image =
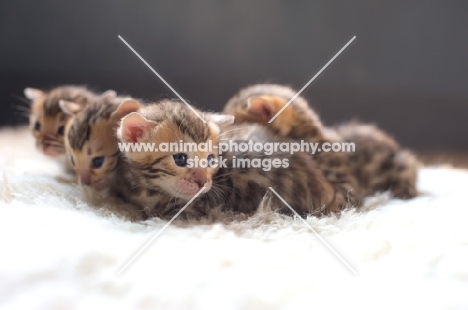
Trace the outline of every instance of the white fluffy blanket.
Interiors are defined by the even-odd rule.
[[[218,223],[173,223],[143,251],[141,255],[121,274],[116,274],[167,222],[157,219],[140,222],[132,222],[85,202],[78,187],[57,177],[61,174],[58,164],[38,154],[26,129],[4,130],[0,132],[0,308],[81,309],[130,309],[151,308],[174,309],[323,309],[328,308],[367,309],[455,309],[468,308],[468,171],[445,168],[425,168],[420,172],[419,185],[422,197],[408,201],[390,199],[385,195],[369,198],[363,211],[346,211],[340,217],[308,218],[307,222],[357,271],[353,274],[311,231],[300,219],[264,212],[246,219],[220,218]]]

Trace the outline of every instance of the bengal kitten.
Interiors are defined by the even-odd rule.
[[[75,108],[80,110],[85,106],[98,98],[98,95],[84,87],[69,85],[54,88],[48,91],[45,91],[33,88],[26,88],[24,91],[25,96],[31,100],[31,107],[29,120],[31,130],[36,140],[36,147],[44,154],[48,156],[55,157],[65,153],[64,144],[64,137],[65,125],[70,117],[61,110],[60,105],[62,101],[74,103]],[[107,97],[115,97],[115,91],[107,91],[101,95]]]
[[[339,136],[346,142],[354,142],[356,146],[356,152],[349,154],[352,172],[358,179],[360,183],[366,190],[366,195],[370,195],[388,190],[390,190],[395,197],[404,199],[408,199],[418,196],[416,185],[418,168],[422,165],[410,151],[401,148],[396,141],[374,125],[364,124],[356,122],[352,122],[334,127]]]
[[[355,152],[345,153],[329,153],[321,152],[315,155],[320,167],[324,172],[328,180],[337,186],[338,191],[344,194],[344,190],[353,188],[354,195],[350,200],[356,202],[360,201],[360,194],[370,195],[381,191],[390,190],[396,198],[411,198],[417,196],[416,183],[417,168],[419,164],[414,155],[406,150],[402,150],[395,140],[373,125],[365,125],[357,123],[351,123],[333,127],[323,127],[316,113],[309,107],[307,102],[304,98],[299,96],[287,106],[271,124],[267,123],[278,112],[296,95],[296,91],[286,86],[270,84],[261,84],[248,87],[242,90],[226,104],[224,112],[235,116],[238,122],[253,122],[263,124],[278,135],[296,139],[302,139],[315,142],[327,141],[332,142],[355,142]],[[348,178],[351,171],[352,178]],[[358,183],[361,190],[357,189]]]
[[[228,101],[224,109],[224,113],[234,115],[237,123],[258,123],[263,125],[280,137],[296,140],[304,140],[310,143],[318,143],[321,148],[324,143],[338,142],[342,140],[331,130],[322,125],[320,118],[313,110],[309,108],[306,100],[299,96],[270,124],[268,122],[276,113],[282,109],[289,99],[296,95],[295,91],[286,86],[266,84],[257,84],[244,89]],[[342,199],[348,201],[349,206],[360,206],[364,197],[364,192],[352,172],[348,160],[348,155],[343,152],[317,152],[313,157],[327,180],[332,183],[337,194]]]
[[[140,107],[138,103],[127,98],[111,97],[103,97],[90,104],[81,111],[73,103],[69,102],[64,103],[61,107],[64,112],[73,116],[68,123],[65,129],[65,146],[69,162],[76,173],[79,183],[100,191],[107,189],[115,176],[120,154],[115,133],[116,128],[119,124],[121,118],[131,112],[137,111]]]
[[[216,207],[237,212],[250,213],[256,211],[265,196],[269,198],[271,207],[290,214],[288,207],[269,191],[269,187],[273,187],[296,211],[303,215],[312,213],[321,214],[340,210],[347,202],[335,197],[332,185],[328,183],[318,169],[310,156],[300,153],[292,155],[286,154],[272,154],[271,158],[288,158],[289,168],[272,168],[269,172],[259,168],[233,168],[234,157],[246,159],[268,158],[264,153],[256,153],[229,151],[220,157],[218,149],[214,146],[212,150],[196,150],[184,151],[172,150],[134,151],[130,149],[123,151],[125,164],[119,165],[117,176],[113,185],[113,194],[141,208],[149,216],[169,217],[179,210],[202,189],[201,193],[184,212],[187,217],[204,217],[212,208]],[[264,128],[255,124],[250,126],[233,126],[233,116],[199,112],[208,123],[203,122],[183,103],[166,100],[142,108],[138,113],[131,113],[122,119],[117,135],[121,143],[149,143],[157,147],[164,143],[210,143],[217,147],[219,139],[250,140],[262,142],[275,140],[274,135]],[[199,158],[212,162],[207,166],[189,166],[190,161]],[[224,165],[220,164],[223,158],[227,159]],[[212,164],[218,159],[219,165]]]

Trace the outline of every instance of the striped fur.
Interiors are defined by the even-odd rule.
[[[263,153],[228,152],[221,155],[227,159],[227,167],[209,167],[204,170],[207,190],[191,203],[185,212],[185,216],[190,217],[205,216],[211,208],[220,206],[224,209],[238,212],[249,213],[256,211],[260,204],[267,199],[271,207],[282,212],[290,213],[289,209],[276,197],[272,195],[268,188],[272,187],[300,214],[321,214],[338,210],[347,202],[337,199],[332,185],[327,182],[310,157],[304,154],[287,155],[283,154],[272,154],[271,158],[289,159],[290,169],[274,168],[270,171],[265,171],[259,168],[247,168],[241,169],[233,168],[232,162],[234,158],[262,159],[267,156]],[[189,195],[182,194],[177,186],[180,180],[190,180],[194,168],[176,166],[171,152],[129,152],[124,152],[125,162],[119,166],[118,177],[113,185],[113,194],[141,208],[149,216],[169,217],[179,210],[200,189],[201,185]],[[136,138],[135,142],[151,142],[157,145],[162,142],[207,142],[211,140],[215,146],[220,139],[251,139],[257,142],[278,140],[269,131],[258,125],[219,127],[209,114],[203,114],[208,121],[206,125],[182,103],[167,100],[147,106],[139,111],[139,116],[131,114],[124,118],[117,132],[121,142],[129,142],[133,136],[127,131],[132,126],[143,129]],[[186,154],[190,158],[197,157],[205,158],[209,155],[220,156],[216,148],[214,154],[200,151]]]
[[[276,113],[282,109],[289,100],[295,96],[297,92],[286,86],[271,84],[260,84],[245,88],[228,101],[224,109],[224,113],[235,115],[237,123],[259,123],[278,136],[295,140],[304,140],[308,142],[315,142],[319,144],[337,142],[341,140],[333,131],[323,126],[317,114],[308,107],[308,103],[303,97],[299,96],[270,124],[268,122]],[[364,192],[350,169],[349,158],[344,152],[320,152],[312,155],[322,173],[328,181],[332,183],[339,199],[347,201],[350,206],[359,206],[362,202]]]
[[[85,109],[74,115],[67,125],[65,133],[65,143],[68,160],[76,173],[79,181],[81,184],[90,186],[96,190],[103,190],[108,188],[114,177],[120,160],[120,154],[115,133],[115,130],[118,125],[121,118],[128,113],[135,111],[140,107],[135,101],[124,98],[114,97],[105,97],[97,100],[88,105]],[[93,164],[93,161],[102,157],[102,165],[98,167]]]
[[[286,103],[297,93],[291,88],[286,86],[270,84],[261,84],[248,87],[242,90],[225,105],[224,113],[235,115],[238,122],[252,122],[264,124],[270,130],[278,135],[294,139],[302,139],[311,142],[354,142],[356,146],[355,153],[327,153],[323,152],[313,155],[319,166],[328,180],[334,184],[335,188],[343,197],[347,197],[352,205],[359,205],[364,195],[370,195],[380,191],[391,190],[396,197],[403,198],[410,198],[416,196],[416,174],[419,164],[415,157],[408,151],[402,150],[394,140],[375,126],[351,123],[335,127],[326,127],[321,124],[317,115],[308,105],[306,100],[299,96],[285,109],[272,124],[266,124],[270,118],[264,116],[274,115],[283,108]],[[257,108],[267,108],[266,112]],[[248,107],[247,101],[252,102]]]

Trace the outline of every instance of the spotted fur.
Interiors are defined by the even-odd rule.
[[[124,151],[125,164],[119,166],[118,178],[113,186],[113,193],[128,202],[139,206],[149,216],[169,217],[179,210],[205,185],[206,188],[199,197],[192,202],[185,212],[188,217],[206,215],[211,208],[221,206],[223,209],[246,213],[254,212],[266,198],[270,201],[269,205],[282,212],[290,212],[288,208],[268,190],[271,186],[300,214],[316,213],[321,214],[339,210],[346,202],[336,198],[332,185],[326,181],[311,158],[304,154],[287,155],[283,154],[272,154],[272,158],[288,158],[291,169],[273,168],[270,172],[259,168],[247,168],[241,169],[233,168],[232,162],[234,158],[266,158],[264,153],[229,152],[220,155],[227,159],[226,167],[195,167],[179,166],[175,163],[174,152],[140,152]],[[238,126],[228,125],[225,116],[222,122],[216,115],[205,113],[206,124],[182,103],[166,100],[143,108],[137,113],[132,113],[124,118],[117,132],[120,142],[149,142],[158,145],[162,142],[207,142],[211,140],[214,146],[222,139],[264,141],[277,139],[269,131],[258,125],[246,126]],[[215,147],[212,153],[199,150],[195,152],[186,152],[187,158],[206,158],[210,156],[222,160],[218,151]]]
[[[313,142],[354,142],[356,147],[355,152],[345,153],[330,153],[320,152],[314,156],[327,179],[333,183],[338,192],[347,197],[353,205],[359,205],[364,195],[370,195],[380,191],[391,190],[396,197],[403,198],[410,198],[416,196],[416,175],[419,164],[415,157],[411,152],[401,149],[396,141],[375,126],[352,123],[334,127],[326,127],[321,124],[317,115],[308,105],[306,100],[299,96],[282,112],[274,122],[267,124],[268,120],[284,107],[296,93],[292,88],[280,85],[261,84],[248,87],[242,90],[227,103],[224,112],[235,116],[239,122],[254,122],[263,124],[278,135],[295,139],[302,139]]]
[[[223,113],[234,115],[237,123],[257,123],[261,124],[280,137],[296,140],[319,143],[320,147],[324,143],[340,142],[341,138],[328,128],[323,126],[318,115],[308,107],[307,101],[301,96],[296,97],[294,101],[284,109],[272,123],[268,123],[270,119],[276,115],[297,92],[286,86],[270,84],[258,84],[243,89],[227,102]],[[336,192],[340,199],[347,201],[349,206],[359,206],[362,202],[364,193],[356,178],[351,172],[348,155],[343,152],[317,152],[313,157],[322,173],[328,181],[332,183]]]
[[[416,182],[417,180],[417,171],[421,164],[411,152],[400,147],[396,141],[374,125],[362,124],[354,122],[334,127],[338,134],[346,141],[356,143],[356,152],[349,154],[352,172],[358,179],[368,195],[383,191],[390,190],[395,197],[406,199],[417,196]]]

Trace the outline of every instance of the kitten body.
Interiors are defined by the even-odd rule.
[[[231,151],[221,154],[226,160],[225,165],[201,167],[190,167],[179,161],[182,157],[188,160],[197,157],[201,159],[213,158],[221,161],[217,147],[212,150],[180,153],[163,151],[143,152],[124,151],[125,163],[119,166],[118,178],[113,187],[113,194],[140,207],[149,216],[170,217],[179,210],[201,190],[201,194],[187,208],[185,214],[190,217],[205,216],[212,208],[216,207],[237,212],[250,213],[256,211],[264,199],[268,199],[271,206],[280,211],[290,213],[288,207],[268,190],[273,187],[289,205],[302,215],[313,213],[321,214],[340,210],[345,201],[337,199],[332,185],[323,177],[310,156],[300,153],[292,154],[271,154],[272,158],[288,159],[289,167],[272,168],[269,172],[259,168],[235,168],[232,162],[236,159],[264,159],[268,156],[263,153]],[[137,113],[132,113],[123,118],[117,134],[121,143],[153,143],[157,145],[179,141],[201,143],[211,142],[214,146],[218,145],[219,139],[250,140],[260,142],[273,141],[277,138],[260,125],[242,126],[232,126],[233,117],[205,113],[206,124],[183,104],[167,100],[143,108]]]
[[[308,105],[306,100],[299,95],[271,124],[267,122],[295,96],[297,92],[287,86],[271,84],[260,84],[247,87],[227,102],[224,113],[235,115],[238,122],[254,122],[263,124],[276,134],[294,139],[304,139],[308,141],[347,142],[355,142],[355,152],[330,153],[320,152],[314,155],[325,175],[343,195],[348,191],[351,203],[358,205],[364,195],[370,195],[380,191],[391,190],[395,197],[408,198],[416,196],[416,172],[419,165],[415,157],[408,151],[402,150],[396,142],[386,134],[375,126],[356,123],[345,124],[335,127],[326,127],[321,124],[317,115]]]
[[[288,101],[297,94],[292,88],[285,86],[273,84],[258,84],[247,87],[241,90],[225,104],[223,112],[235,116],[236,123],[259,123],[263,125],[268,126],[269,130],[282,137],[288,137],[295,140],[301,139],[305,139],[309,141],[319,142],[325,139],[336,138],[327,135],[328,132],[322,124],[320,118],[312,109],[308,108],[308,103],[303,97],[299,96],[269,125],[268,122],[285,104],[284,100]]]
[[[308,105],[307,101],[302,96],[297,96],[294,101],[275,118],[272,123],[268,123],[271,118],[285,106],[287,102],[295,96],[297,92],[286,86],[271,84],[258,84],[243,89],[226,103],[223,113],[234,115],[237,123],[259,123],[278,136],[295,140],[302,140],[312,143],[318,143],[320,149],[326,143],[342,142],[341,138],[335,131],[323,126],[319,117]],[[359,206],[363,200],[364,192],[352,172],[350,167],[348,155],[344,152],[319,152],[312,155],[326,179],[332,183],[341,200],[346,200],[350,206]]]
[[[412,198],[417,196],[417,190],[416,186],[417,176],[417,171],[421,164],[411,152],[400,147],[396,141],[374,125],[351,122],[334,127],[339,136],[346,142],[354,142],[356,146],[356,152],[350,153],[349,158],[350,166],[353,173],[357,178],[362,186],[366,191],[366,195],[371,195],[383,191],[390,190],[395,197],[406,199]]]

